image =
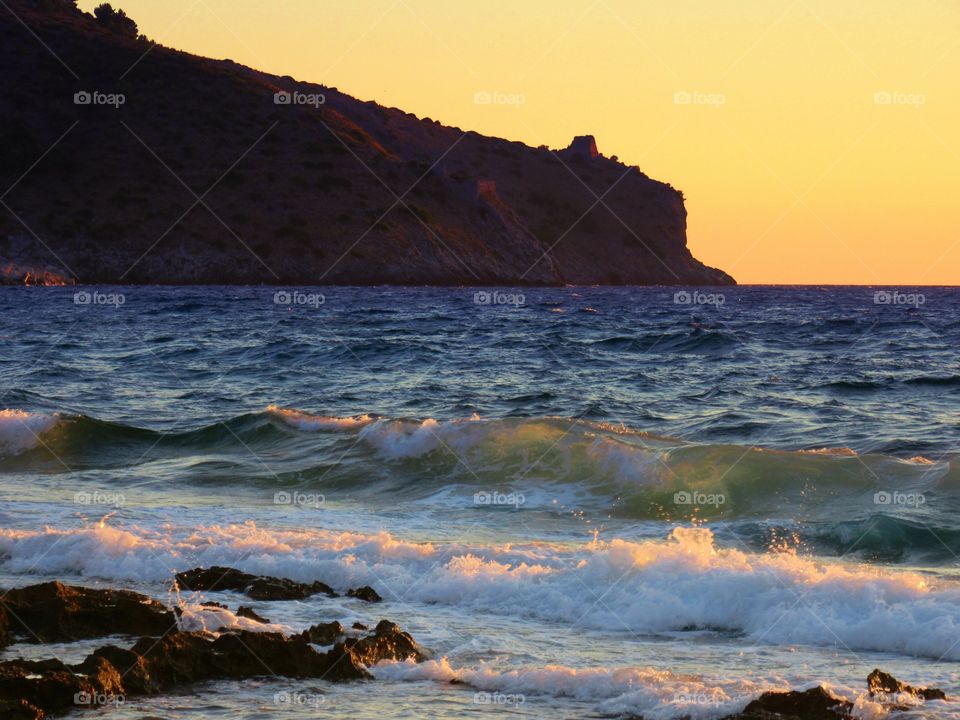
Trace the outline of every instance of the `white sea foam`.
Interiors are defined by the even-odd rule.
[[[746,643],[810,644],[848,651],[870,650],[960,661],[960,584],[912,572],[884,570],[865,565],[815,559],[787,553],[754,554],[716,547],[711,531],[701,528],[675,528],[668,540],[593,542],[574,547],[544,543],[524,545],[419,544],[398,539],[385,532],[373,535],[325,530],[270,530],[248,523],[187,528],[168,525],[156,528],[96,526],[80,529],[45,529],[41,531],[0,531],[1,568],[10,573],[79,574],[106,578],[169,581],[172,571],[217,564],[304,581],[322,580],[340,589],[369,583],[385,597],[456,606],[470,611],[636,633],[666,633],[694,627],[742,633]]]
[[[307,431],[334,430],[349,430],[359,428],[371,422],[372,418],[368,415],[349,417],[342,417],[315,415],[293,409],[287,409],[271,404],[266,410],[267,413],[300,430]]]
[[[0,413],[0,454],[12,455],[39,446],[43,440],[43,435],[52,429],[58,422],[58,416],[54,414],[33,413],[17,409],[2,409]]]
[[[292,628],[283,624],[261,623],[255,620],[237,615],[229,609],[208,606],[204,606],[197,602],[186,602],[180,604],[181,613],[177,619],[177,628],[183,631],[217,633],[225,631],[231,631],[242,630],[254,632],[273,632],[289,634],[293,632]]]
[[[536,698],[542,696],[567,697],[595,702],[601,714],[641,714],[650,720],[664,720],[686,716],[695,720],[722,717],[741,711],[749,701],[765,690],[788,690],[787,684],[758,683],[742,680],[713,680],[648,668],[576,668],[557,665],[504,670],[490,665],[454,669],[446,658],[420,663],[383,661],[372,670],[378,680],[406,681],[429,680],[448,682],[456,678],[479,692],[475,693],[476,703],[495,705],[525,705],[529,709],[536,707]]]

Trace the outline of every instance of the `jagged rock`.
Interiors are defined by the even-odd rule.
[[[587,159],[592,159],[599,156],[597,145],[593,135],[575,136],[566,151],[571,155],[581,157]]]
[[[207,569],[198,568],[176,574],[176,579],[179,586],[190,591],[221,591],[230,590],[243,592],[249,597],[256,600],[281,600],[302,599],[318,593],[322,593],[334,598],[338,594],[329,586],[319,581],[309,584],[299,583],[289,579],[254,575],[232,568],[215,566]]]
[[[371,586],[364,586],[359,588],[348,590],[347,596],[363,600],[369,602],[382,602],[382,598]]]
[[[926,700],[946,700],[946,695],[942,690],[935,688],[915,688],[899,681],[891,675],[875,668],[867,678],[867,684],[870,695],[874,696],[879,694],[892,695],[905,693]]]
[[[252,608],[245,606],[240,606],[236,613],[237,616],[247,618],[263,624],[270,624],[270,620],[264,618],[255,612]]]
[[[318,652],[302,638],[286,638],[278,633],[238,632],[225,634],[213,640],[206,634],[177,631],[161,638],[143,637],[129,650],[111,646],[100,648],[78,665],[69,666],[58,660],[34,661],[13,660],[0,663],[0,695],[3,699],[0,709],[10,707],[22,717],[35,720],[46,712],[59,712],[79,705],[100,704],[98,699],[160,693],[182,684],[217,679],[241,679],[272,674],[293,677],[346,681],[372,678],[357,655],[340,643],[327,653]]]
[[[227,605],[213,601],[206,601],[201,603],[201,607],[209,607],[223,609],[229,609]]]
[[[725,720],[852,720],[850,713],[852,706],[850,702],[836,697],[820,686],[805,691],[771,692],[765,693],[748,704],[742,712]]]
[[[411,658],[417,662],[421,662],[429,658],[428,653],[416,643],[408,633],[404,632],[394,623],[385,619],[379,622],[375,629],[374,634],[358,639],[348,639],[344,643],[364,664],[369,666],[386,659],[395,660],[405,660]]]
[[[332,645],[347,632],[339,621],[333,621],[328,623],[319,624],[312,626],[303,632],[302,635],[307,641],[318,645]]]
[[[171,629],[175,623],[175,615],[161,603],[146,596],[131,591],[89,588],[65,585],[59,582],[49,582],[8,591],[3,601],[9,613],[10,632],[28,642],[68,641],[114,634],[144,635],[153,634],[160,635]]]

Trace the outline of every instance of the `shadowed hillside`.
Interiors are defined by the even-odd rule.
[[[732,284],[728,274],[697,262],[686,247],[686,213],[681,192],[601,154],[588,136],[559,152],[484,136],[345,95],[337,89],[258,72],[227,60],[211,60],[164,48],[138,36],[133,22],[115,14],[87,15],[67,0],[7,0],[0,15],[0,265],[9,282],[54,282],[61,276],[81,282],[170,283],[513,284]]]

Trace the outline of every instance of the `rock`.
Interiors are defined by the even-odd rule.
[[[245,606],[240,606],[236,613],[237,616],[247,618],[263,624],[270,624],[270,620],[264,618],[255,612],[252,608]]]
[[[402,661],[412,658],[416,663],[429,659],[428,653],[416,643],[408,633],[404,632],[394,623],[388,620],[381,620],[375,628],[374,634],[358,639],[348,639],[343,643],[352,650],[365,665],[370,666],[387,659]]]
[[[8,594],[43,630],[35,637],[42,642],[50,638],[90,637],[92,633],[117,632],[117,624],[127,628],[154,623],[160,637],[142,636],[130,649],[111,645],[98,648],[78,665],[69,665],[54,659],[39,661],[11,660],[0,662],[0,717],[12,720],[35,720],[80,706],[92,706],[131,696],[157,694],[188,683],[275,675],[297,678],[314,678],[337,682],[373,679],[366,667],[385,659],[422,661],[429,655],[394,623],[383,619],[368,637],[342,639],[346,633],[342,624],[335,621],[316,625],[293,638],[272,632],[229,631],[215,637],[208,633],[173,631],[166,622],[175,616],[151,598],[123,591],[77,588],[53,582]],[[220,588],[223,577],[231,584],[246,581],[242,573],[203,574],[209,571],[192,571],[184,582]],[[237,615],[268,623],[248,607],[238,608]],[[319,652],[313,645],[334,645],[328,652]],[[223,607],[208,601],[207,607]]]
[[[571,143],[566,152],[573,156],[581,157],[587,159],[593,159],[599,156],[597,145],[593,135],[585,135],[583,136],[576,136]]]
[[[363,600],[369,602],[382,602],[382,598],[374,589],[369,586],[364,586],[359,588],[348,590],[347,596]]]
[[[351,627],[355,630],[362,630],[364,631],[369,629],[368,626],[362,623],[358,622],[354,622]]]
[[[10,643],[11,639],[9,631],[9,615],[6,609],[2,603],[2,600],[5,596],[5,591],[0,590],[0,649],[5,647]]]
[[[179,586],[190,591],[223,591],[228,590],[244,592],[248,597],[257,600],[281,600],[302,599],[318,593],[322,593],[334,598],[338,594],[329,586],[321,582],[307,584],[299,583],[289,579],[254,575],[231,568],[215,566],[207,569],[198,568],[176,574],[176,579]]]
[[[162,635],[175,625],[175,615],[161,603],[138,593],[122,590],[100,589],[64,585],[58,582],[49,582],[8,591],[3,601],[9,613],[10,632],[28,642],[69,641],[115,634],[142,635]]]
[[[774,692],[765,693],[748,704],[742,713],[730,717],[725,720],[852,720],[850,713],[853,704],[834,696],[821,686],[804,691]]]
[[[224,591],[228,590],[243,591],[258,577],[232,568],[216,566],[204,569],[198,568],[176,574],[176,580],[179,587],[191,591]]]
[[[289,579],[264,577],[256,579],[246,591],[248,597],[258,600],[285,600],[302,599],[313,595],[322,593],[330,597],[337,597],[337,593],[329,586],[321,582],[316,582],[309,584],[298,583]]]
[[[24,700],[4,700],[0,699],[0,716],[6,720],[42,720],[45,716],[44,712],[38,707]]]
[[[345,630],[341,623],[337,621],[333,621],[328,623],[313,625],[301,634],[308,642],[319,645],[331,645],[335,643],[337,639],[345,635]]]
[[[946,695],[942,690],[935,688],[915,688],[899,681],[891,675],[875,668],[867,678],[867,684],[870,696],[885,695],[908,694],[924,700],[946,700]]]

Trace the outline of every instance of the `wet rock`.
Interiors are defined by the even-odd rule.
[[[204,569],[198,568],[176,574],[176,580],[179,587],[190,591],[222,591],[233,590],[242,592],[258,577],[232,568],[216,566]]]
[[[402,661],[411,658],[417,662],[429,659],[428,653],[416,643],[408,633],[404,632],[394,623],[388,620],[381,620],[375,628],[374,634],[358,639],[347,639],[344,644],[355,653],[364,664],[369,666],[386,659]]]
[[[236,613],[237,616],[247,618],[263,624],[270,624],[270,620],[264,618],[255,612],[252,608],[245,606],[240,606]]]
[[[0,603],[0,649],[4,648],[12,641],[9,633],[9,616],[1,601]],[[0,590],[0,600],[4,599],[5,591]]]
[[[867,686],[871,696],[884,695],[908,694],[924,700],[946,700],[946,695],[942,690],[935,688],[915,688],[899,681],[891,675],[875,668],[867,678]]]
[[[358,622],[354,622],[351,627],[355,630],[360,630],[365,631],[369,629],[370,628],[366,625],[362,623]]]
[[[313,595],[322,593],[334,598],[338,594],[329,586],[319,581],[309,584],[298,583],[289,579],[264,577],[256,579],[246,591],[247,596],[256,600],[285,600],[302,599]]]
[[[3,601],[9,613],[10,633],[29,642],[69,641],[115,634],[144,635],[162,635],[175,625],[175,615],[161,603],[141,594],[123,590],[99,589],[64,585],[59,582],[49,582],[8,591]]]
[[[336,620],[328,623],[319,624],[312,626],[303,632],[301,636],[305,638],[308,642],[320,645],[331,645],[335,643],[337,639],[345,635],[345,630],[342,624]]]
[[[100,660],[94,660],[84,667],[85,672],[77,672],[58,660],[30,661],[15,660],[0,663],[0,696],[7,702],[17,703],[29,713],[30,706],[45,711],[63,711],[82,703],[85,698],[101,696],[122,690],[117,671]]]
[[[835,697],[821,686],[804,691],[774,692],[765,693],[748,704],[742,713],[730,717],[725,720],[852,720],[850,713],[853,705],[845,700]]]
[[[215,680],[243,679],[267,675],[322,679],[336,682],[373,679],[366,667],[383,660],[427,659],[427,654],[410,636],[389,620],[380,621],[373,633],[361,638],[345,638],[345,629],[339,621],[315,625],[294,638],[270,632],[234,631],[215,636],[199,632],[169,631],[173,615],[152,599],[132,593],[71,587],[49,582],[39,590],[25,587],[15,598],[18,607],[31,609],[45,633],[37,638],[84,636],[107,629],[111,634],[118,631],[117,622],[129,627],[155,623],[155,636],[142,636],[132,647],[104,646],[91,653],[83,662],[73,666],[56,659],[40,661],[11,660],[0,662],[0,718],[14,720],[37,720],[81,706],[94,706],[120,698],[166,692],[184,684]],[[267,622],[249,608],[239,608],[238,615]],[[94,598],[105,603],[96,613],[90,604]],[[328,652],[317,651],[315,644],[334,645]],[[25,604],[36,599],[37,607]]]
[[[176,579],[179,587],[192,591],[225,591],[229,590],[242,592],[252,599],[264,601],[302,599],[318,593],[322,593],[334,598],[338,594],[329,586],[321,582],[307,583],[299,583],[289,579],[254,575],[231,568],[216,566],[207,569],[198,568],[176,574]]]
[[[201,602],[201,607],[210,607],[214,608],[225,609],[225,610],[229,609],[227,605],[220,603],[212,601]]]
[[[6,700],[0,699],[0,716],[6,720],[43,720],[45,714],[40,708],[24,700]]]
[[[364,586],[359,588],[348,590],[347,596],[370,602],[382,602],[382,598],[371,586]]]

